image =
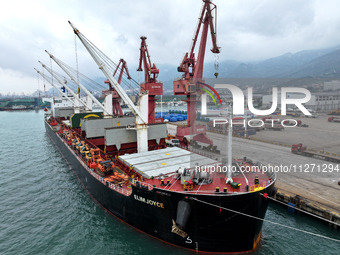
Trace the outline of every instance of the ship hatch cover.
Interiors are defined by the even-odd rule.
[[[134,168],[134,170],[141,174],[143,177],[148,178],[155,177],[161,174],[166,174],[173,173],[181,167],[182,169],[187,168],[195,168],[196,165],[201,166],[216,165],[218,162],[214,160],[198,154],[176,147],[167,148],[139,153],[131,154],[126,154],[119,157],[120,160],[129,166]]]
[[[62,123],[67,126],[70,127],[71,127],[71,125],[70,120],[63,120]]]

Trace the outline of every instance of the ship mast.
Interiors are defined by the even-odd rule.
[[[232,175],[232,110],[230,106],[230,110],[228,116],[228,134],[227,151],[228,155],[227,164],[227,178],[226,183],[233,182]]]

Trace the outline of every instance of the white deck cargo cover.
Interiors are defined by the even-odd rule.
[[[200,166],[213,165],[218,163],[217,161],[189,151],[176,147],[168,148],[144,152],[143,153],[127,154],[118,157],[120,160],[131,167],[136,171],[146,178],[150,178],[153,176],[157,176],[161,174],[166,174],[173,173],[181,167],[182,169],[187,168],[195,167],[196,163]]]
[[[70,127],[71,127],[71,125],[70,120],[63,120],[62,123],[67,126]]]

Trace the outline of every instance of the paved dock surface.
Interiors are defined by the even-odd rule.
[[[246,156],[254,161],[258,161],[265,165],[280,166],[278,165],[287,166],[286,169],[290,167],[290,171],[286,172],[281,171],[277,172],[277,180],[276,187],[281,191],[300,196],[316,202],[330,210],[340,213],[340,187],[337,182],[340,181],[340,171],[329,170],[332,169],[340,168],[340,164],[337,164],[322,160],[298,155],[292,153],[290,148],[272,144],[255,141],[247,139],[233,137],[233,157],[242,157]],[[226,151],[226,136],[214,133],[208,133],[208,136],[214,141],[214,145],[217,145],[221,152]],[[294,172],[294,166],[296,170]],[[312,170],[313,165],[314,169]]]
[[[301,143],[309,148],[313,148],[317,150],[321,150],[328,151],[332,153],[340,154],[340,123],[328,122],[328,117],[331,116],[326,114],[320,115],[316,118],[294,118],[286,116],[285,119],[290,118],[298,120],[301,120],[303,124],[307,124],[309,127],[286,127],[283,131],[267,130],[261,131],[256,133],[253,137],[264,140],[286,144],[290,146],[293,144]],[[272,116],[275,118],[284,119],[283,116]]]

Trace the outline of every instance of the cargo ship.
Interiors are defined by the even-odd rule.
[[[104,119],[80,119],[86,128],[81,131],[71,127],[69,121],[60,116],[56,116],[45,119],[46,132],[63,156],[70,164],[81,182],[94,199],[115,216],[134,227],[165,242],[197,251],[216,252],[243,252],[255,250],[259,243],[261,236],[262,220],[265,216],[268,203],[267,195],[272,195],[274,191],[275,175],[260,171],[260,166],[245,174],[238,172],[233,177],[233,182],[226,183],[225,172],[216,170],[221,163],[209,158],[178,147],[166,147],[163,143],[166,133],[163,127],[164,136],[158,145],[146,152],[136,153],[105,152],[94,145],[94,141],[99,139],[87,139],[79,133],[96,132],[90,128],[93,122],[97,122]],[[115,127],[106,129],[105,135],[106,147],[115,141],[109,140],[128,140],[121,133],[130,133],[124,128]],[[250,162],[239,159],[234,161],[234,165],[239,167],[250,166]],[[115,125],[120,122],[124,122],[128,117],[114,120]],[[164,125],[155,123],[155,127]],[[136,150],[136,145],[129,150]],[[163,129],[158,127],[153,130]],[[206,170],[208,165],[210,170]]]
[[[262,170],[261,164],[255,163],[245,157],[241,159],[232,159],[231,136],[231,128],[228,129],[228,156],[222,162],[208,154],[204,155],[197,148],[193,149],[193,144],[210,141],[205,132],[206,128],[196,125],[196,102],[204,84],[202,77],[204,52],[196,61],[192,54],[186,54],[178,70],[184,73],[181,79],[174,81],[174,94],[187,95],[188,115],[187,125],[178,128],[176,137],[180,143],[172,147],[167,147],[167,124],[155,116],[155,96],[163,94],[162,83],[157,81],[158,69],[151,62],[145,41],[147,37],[141,37],[140,60],[139,70],[145,70],[145,82],[141,84],[137,105],[132,102],[120,84],[123,75],[114,80],[116,71],[110,70],[110,63],[104,54],[70,23],[73,30],[105,75],[110,89],[103,92],[104,102],[100,103],[52,54],[48,54],[87,95],[88,100],[82,100],[60,80],[59,84],[64,88],[58,92],[63,96],[53,102],[51,111],[46,113],[45,118],[46,133],[65,159],[72,167],[77,177],[94,200],[119,219],[137,229],[164,242],[198,252],[233,253],[254,251],[261,241],[261,231],[268,204],[268,197],[275,193],[276,174]],[[196,40],[201,26],[203,24],[202,38],[207,35],[208,28],[212,29],[212,12],[217,8],[210,1],[204,0],[198,27],[195,34]],[[120,109],[120,99],[128,106],[134,116],[125,116]],[[121,60],[120,71],[127,73],[127,68]],[[94,101],[102,110],[94,111],[92,107]],[[45,69],[53,75],[53,71],[42,64]],[[218,53],[220,48],[214,46],[213,52]],[[206,46],[201,43],[200,50]],[[71,94],[65,93],[65,87]],[[213,39],[216,32],[211,32]]]

